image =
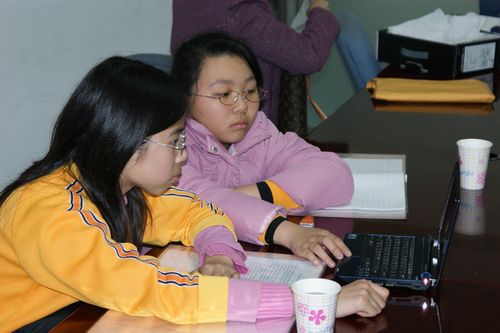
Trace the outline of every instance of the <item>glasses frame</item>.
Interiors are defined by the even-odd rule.
[[[228,91],[237,94],[233,96],[233,104],[227,104],[222,101],[222,96],[215,96],[193,93],[190,95],[195,96],[204,97],[212,99],[217,99],[223,105],[228,106],[232,106],[236,104],[240,99],[240,95],[243,101],[247,101],[253,103],[258,103],[263,100],[268,95],[268,91],[264,89],[259,87],[260,88],[256,88],[258,92],[259,97],[259,101],[253,101],[247,98],[249,93],[248,91],[239,92],[235,90],[230,90]]]
[[[186,136],[184,132],[183,132],[181,133],[180,133],[176,144],[164,143],[149,139],[145,139],[144,138],[143,143],[152,143],[162,147],[168,147],[172,148],[177,151],[183,151],[186,147]]]

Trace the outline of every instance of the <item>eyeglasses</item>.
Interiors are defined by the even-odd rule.
[[[231,106],[237,103],[239,99],[240,95],[243,101],[247,100],[253,103],[257,103],[262,100],[265,99],[269,92],[261,88],[257,88],[241,92],[230,90],[227,92],[220,94],[216,94],[215,96],[205,95],[193,93],[192,95],[195,96],[204,97],[214,99],[219,99],[220,103],[227,106]]]
[[[186,145],[186,136],[184,132],[180,132],[178,139],[174,141],[175,142],[171,144],[169,143],[163,143],[148,139],[144,139],[142,143],[151,143],[164,147],[170,147],[176,150],[177,151],[182,151],[185,149]]]

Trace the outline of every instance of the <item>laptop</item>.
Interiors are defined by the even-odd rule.
[[[458,162],[454,168],[438,230],[438,238],[435,239],[429,235],[423,236],[356,233],[349,233],[345,235],[344,241],[352,252],[352,256],[342,260],[337,263],[336,279],[346,283],[359,279],[368,279],[376,283],[390,287],[405,287],[417,290],[424,290],[438,285],[444,266],[446,256],[452,236],[460,202],[460,178]]]

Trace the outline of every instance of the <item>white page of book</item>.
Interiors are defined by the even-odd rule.
[[[374,159],[376,158],[342,158],[349,166],[353,174],[368,173],[372,174],[373,173],[396,173],[403,174],[403,160],[398,158],[392,158],[388,159],[382,158]]]
[[[323,266],[317,266],[309,261],[296,257],[289,259],[277,257],[252,255],[252,253],[247,252],[248,255],[246,263],[249,269],[248,273],[241,276],[242,279],[249,280],[256,280],[265,282],[286,284],[290,286],[296,281],[307,278],[316,278],[320,276],[323,270]]]

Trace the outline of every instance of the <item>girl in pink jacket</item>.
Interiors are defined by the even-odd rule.
[[[346,204],[351,200],[353,193],[353,181],[349,166],[334,153],[321,151],[291,132],[282,134],[263,113],[259,112],[260,104],[266,102],[267,92],[262,89],[262,78],[255,56],[245,44],[222,33],[207,33],[194,38],[181,45],[174,57],[172,74],[191,97],[189,105],[191,116],[186,125],[188,160],[182,169],[180,186],[194,191],[204,199],[222,208],[233,220],[238,238],[244,241],[259,244],[278,244],[289,248],[294,254],[307,258],[318,265],[322,260],[332,268],[335,264],[327,252],[340,259],[351,254],[341,239],[326,230],[300,227],[286,219],[287,212],[294,214],[325,207]]]
[[[174,58],[172,75],[190,97],[188,103],[192,119],[188,119],[185,128],[188,154],[187,163],[182,167],[181,186],[199,193],[200,197],[221,207],[232,218],[238,238],[248,242],[260,244],[279,244],[288,247],[297,255],[305,257],[318,264],[322,260],[333,268],[334,262],[324,250],[328,249],[337,259],[351,253],[342,240],[325,230],[303,228],[286,220],[286,212],[300,212],[327,206],[344,204],[350,201],[353,193],[353,180],[348,166],[335,154],[322,152],[317,148],[308,144],[293,133],[281,134],[259,109],[266,92],[261,90],[262,78],[255,56],[246,45],[222,33],[208,33],[194,38],[181,45]],[[387,289],[365,280],[360,280],[343,287],[339,296],[337,318],[354,313],[364,316],[375,316],[384,306],[389,293]]]

